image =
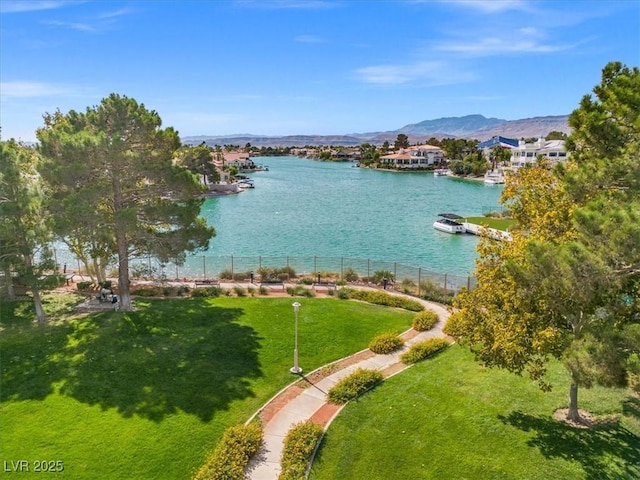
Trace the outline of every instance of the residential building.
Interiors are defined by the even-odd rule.
[[[539,157],[545,158],[549,161],[549,165],[552,167],[558,163],[565,162],[569,156],[565,146],[565,140],[551,140],[547,141],[541,137],[536,142],[530,143],[526,143],[523,139],[519,141],[517,147],[513,148],[510,163],[511,167],[515,169],[530,165],[535,163]]]
[[[399,169],[414,169],[425,168],[432,165],[440,164],[444,162],[444,154],[443,150],[435,146],[426,144],[409,147],[405,149],[401,149],[396,153],[385,155],[380,157],[380,162],[384,165],[392,166]]]

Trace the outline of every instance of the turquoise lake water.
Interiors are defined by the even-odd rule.
[[[201,214],[218,232],[205,256],[315,256],[352,257],[397,262],[438,272],[465,275],[472,273],[476,256],[477,238],[471,235],[453,235],[437,231],[431,226],[439,213],[450,212],[462,215],[477,216],[497,207],[502,187],[447,177],[434,177],[432,173],[390,172],[356,168],[350,163],[321,162],[291,156],[255,158],[256,163],[266,164],[270,170],[250,174],[256,186],[239,194],[214,197],[205,202]]]

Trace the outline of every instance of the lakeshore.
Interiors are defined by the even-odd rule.
[[[480,216],[500,208],[498,201],[502,187],[455,177],[434,177],[433,171],[403,172],[358,168],[352,168],[351,162],[322,162],[291,156],[269,158],[269,170],[251,174],[257,188],[246,190],[240,195],[224,195],[207,198],[201,213],[217,231],[205,255],[264,256],[318,256],[367,258],[394,261],[445,273],[468,275],[474,270],[476,238],[470,235],[454,236],[433,230],[432,225],[441,211],[452,211],[464,216]],[[187,259],[195,265],[201,265],[201,252],[197,258]]]

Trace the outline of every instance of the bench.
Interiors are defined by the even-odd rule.
[[[315,282],[311,285],[314,290],[318,287],[325,288],[328,290],[336,290],[337,286],[336,283],[332,282],[322,282],[318,281],[320,282]]]
[[[260,287],[279,286],[281,286],[284,291],[285,287],[283,280],[278,280],[274,279],[272,280],[262,280],[260,283]]]
[[[195,287],[210,286],[215,286],[219,288],[220,284],[219,280],[215,279],[202,279],[198,280],[195,280]]]

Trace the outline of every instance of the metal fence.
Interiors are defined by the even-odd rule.
[[[130,260],[130,275],[135,279],[166,281],[192,281],[198,279],[227,279],[231,281],[247,281],[252,278],[259,282],[261,274],[268,270],[287,271],[292,275],[288,280],[294,282],[296,277],[310,276],[315,280],[319,275],[323,282],[330,278],[348,282],[358,281],[366,283],[376,283],[383,276],[392,276],[387,280],[394,281],[396,287],[403,285],[408,288],[414,285],[419,291],[427,286],[434,286],[450,292],[458,292],[462,287],[470,290],[476,287],[476,278],[468,276],[437,272],[424,268],[396,262],[347,257],[314,256],[189,256],[184,265],[162,264],[153,257],[138,258]],[[83,273],[82,263],[67,251],[56,250],[56,263],[67,272]]]

